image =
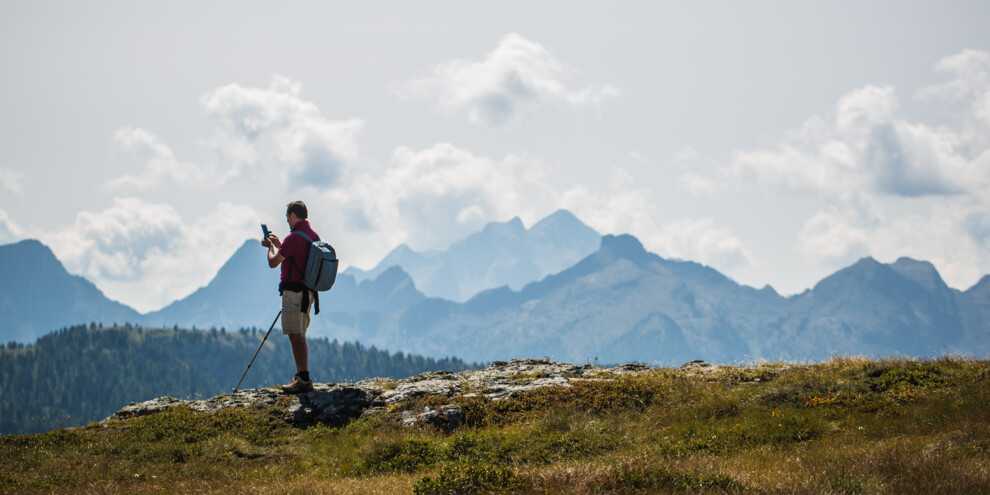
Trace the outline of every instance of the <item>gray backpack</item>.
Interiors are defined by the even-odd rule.
[[[338,271],[338,260],[334,249],[330,244],[323,241],[314,241],[304,233],[299,231],[291,232],[298,235],[310,242],[310,249],[305,270],[299,269],[303,274],[303,282],[305,286],[314,291],[328,291],[333,285]]]

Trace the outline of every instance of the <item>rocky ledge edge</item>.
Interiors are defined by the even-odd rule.
[[[499,400],[542,387],[559,386],[567,387],[579,380],[611,380],[619,376],[645,373],[657,369],[641,364],[628,364],[606,368],[587,365],[581,366],[544,359],[516,359],[509,361],[495,361],[483,369],[454,373],[447,371],[430,372],[403,379],[374,378],[346,384],[314,383],[314,391],[300,394],[286,394],[278,387],[244,390],[207,399],[189,400],[165,397],[128,405],[99,423],[109,427],[117,422],[160,412],[182,405],[203,413],[211,413],[230,408],[255,408],[268,410],[292,426],[306,428],[316,425],[343,426],[352,420],[381,412],[390,406],[411,399],[429,396],[453,397],[483,395],[493,400]],[[403,411],[402,423],[409,426],[429,424],[449,430],[464,422],[464,413],[452,404],[435,408],[427,406],[421,411]],[[693,360],[679,368],[688,374],[707,374],[726,367]]]

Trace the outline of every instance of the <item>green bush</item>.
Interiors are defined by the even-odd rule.
[[[524,480],[507,467],[488,464],[446,464],[442,466],[436,477],[426,476],[414,485],[413,490],[416,495],[449,494],[500,493],[520,491],[525,485]]]
[[[933,388],[942,387],[948,384],[945,374],[940,368],[932,364],[909,363],[906,367],[900,367],[888,369],[880,369],[874,372],[875,376],[871,376],[870,384],[879,391],[902,390],[909,387],[922,388]]]
[[[435,443],[427,441],[414,439],[402,439],[375,446],[364,461],[364,471],[368,473],[413,472],[421,470],[434,464],[439,460]]]

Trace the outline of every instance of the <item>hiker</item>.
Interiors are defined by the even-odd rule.
[[[286,219],[291,231],[282,242],[273,232],[267,239],[262,240],[262,245],[268,248],[268,262],[270,267],[274,268],[281,265],[279,292],[282,298],[281,314],[283,334],[288,335],[291,345],[297,372],[290,383],[283,386],[283,391],[289,393],[299,393],[313,391],[313,386],[308,369],[308,348],[305,335],[310,322],[310,307],[317,294],[306,287],[303,282],[310,249],[311,242],[319,241],[319,236],[311,227],[307,219],[308,213],[306,205],[301,201],[293,201],[287,205]],[[308,240],[295,232],[300,232],[308,236]]]

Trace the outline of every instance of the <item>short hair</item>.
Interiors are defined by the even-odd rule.
[[[287,206],[286,215],[293,213],[301,220],[306,220],[308,216],[308,212],[307,207],[303,201],[292,201]]]

